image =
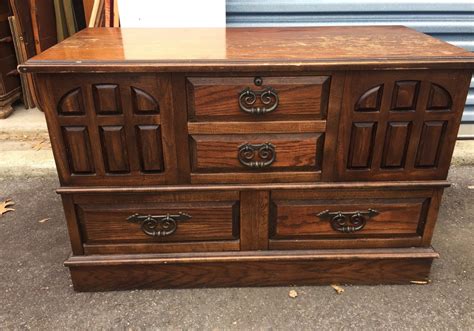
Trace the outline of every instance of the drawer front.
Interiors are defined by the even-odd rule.
[[[133,194],[105,196],[101,195],[90,195],[76,196],[74,200],[76,213],[80,229],[85,252],[103,254],[118,252],[122,253],[198,251],[217,250],[237,250],[239,246],[239,192],[203,193],[196,192],[192,194],[188,193],[160,194]]]
[[[432,191],[350,191],[323,191],[314,192],[304,191],[297,191],[273,192],[270,210],[270,240],[274,248],[299,248],[303,246],[307,248],[342,248],[371,247],[375,245],[379,247],[415,246],[421,244],[430,208],[438,208],[432,202]]]
[[[239,120],[245,121],[264,120],[280,120],[325,119],[327,111],[330,81],[330,76],[269,77],[248,77],[189,77],[187,81],[188,109],[188,116],[190,121],[216,121]]]
[[[277,172],[320,172],[321,166],[323,139],[323,133],[307,133],[305,134],[279,134],[205,135],[192,135],[190,141],[192,173],[206,173],[210,174],[217,173],[230,173],[259,174]]]

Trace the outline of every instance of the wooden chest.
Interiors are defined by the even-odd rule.
[[[62,197],[73,253],[65,263],[70,269],[75,290],[83,291],[146,288],[351,283],[355,284],[406,283],[428,279],[432,260],[438,256],[430,244],[446,179],[474,64],[474,55],[405,27],[378,27],[195,29],[87,29],[29,60],[19,70],[34,74],[41,106],[46,115],[61,186],[58,190]]]

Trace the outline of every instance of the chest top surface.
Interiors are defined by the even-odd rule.
[[[474,68],[474,54],[414,30],[401,26],[367,26],[363,27],[302,27],[280,28],[174,29],[144,29],[90,28],[83,30],[71,37],[29,60],[19,68],[23,72],[94,71],[113,71],[117,70],[136,71],[194,71],[205,70],[211,67],[215,70],[254,70],[258,68],[276,68],[292,70],[327,68],[334,69],[395,68]]]

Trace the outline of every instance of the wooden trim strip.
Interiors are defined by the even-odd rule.
[[[188,122],[188,128],[189,134],[238,134],[285,133],[302,133],[325,132],[326,128],[326,120],[316,120],[314,121],[277,121],[247,122],[243,121],[239,122]]]
[[[361,238],[353,239],[349,238],[317,239],[306,239],[302,238],[294,239],[269,239],[269,249],[274,250],[289,250],[310,248],[315,249],[331,249],[346,248],[350,247],[355,249],[366,248],[375,248],[379,247],[388,248],[392,247],[394,248],[420,246],[422,240],[421,236],[404,236],[406,237],[394,238]]]
[[[101,193],[145,193],[197,191],[234,190],[295,190],[318,189],[417,189],[430,188],[449,187],[451,183],[442,179],[437,181],[412,181],[404,182],[400,181],[386,182],[330,182],[308,183],[288,183],[246,184],[221,184],[199,185],[153,186],[127,187],[62,187],[55,190],[59,194]]]
[[[431,248],[410,248],[388,249],[362,249],[358,250],[348,249],[335,250],[301,251],[255,251],[252,255],[252,252],[234,252],[230,253],[226,252],[200,253],[162,254],[107,255],[73,256],[69,257],[63,264],[68,267],[88,266],[132,265],[157,264],[183,263],[181,264],[200,263],[235,262],[264,261],[285,261],[312,260],[361,259],[429,259],[438,258],[439,254]]]
[[[129,254],[144,253],[144,252],[153,254],[172,253],[181,252],[179,253],[200,251],[205,251],[209,252],[220,251],[238,251],[240,248],[240,244],[239,240],[233,240],[231,241],[203,241],[181,242],[145,243],[124,243],[102,244],[84,244],[84,254],[88,255],[91,254]]]
[[[304,71],[311,70],[340,70],[379,69],[399,70],[412,69],[474,69],[474,58],[460,57],[402,58],[374,58],[369,60],[357,59],[320,59],[316,61],[300,61],[290,64],[281,60],[235,61],[224,61],[208,60],[204,61],[194,60],[188,63],[181,61],[166,60],[160,61],[129,60],[123,61],[96,61],[88,60],[72,62],[63,61],[30,60],[18,66],[21,73],[56,72],[153,72],[203,72],[207,70],[218,71],[227,71],[234,69],[241,71],[270,70]]]

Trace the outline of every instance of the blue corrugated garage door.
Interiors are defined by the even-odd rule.
[[[396,1],[376,0],[280,0],[227,0],[227,26],[316,26],[339,25],[385,25],[389,24],[404,25],[439,38],[470,51],[474,51],[474,0],[451,1],[447,0],[400,0]],[[474,80],[473,78],[462,122],[474,122]]]

